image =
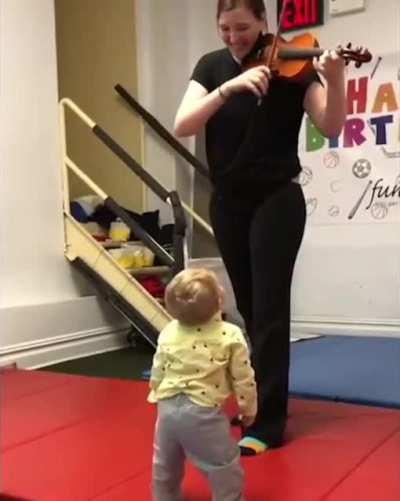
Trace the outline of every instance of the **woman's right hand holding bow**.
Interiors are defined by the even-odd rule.
[[[220,87],[222,94],[228,98],[234,94],[249,91],[253,93],[256,97],[260,99],[268,93],[269,81],[271,74],[269,68],[264,65],[259,65],[245,71],[236,77],[223,83]]]

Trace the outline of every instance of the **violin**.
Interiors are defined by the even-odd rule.
[[[319,57],[325,51],[319,47],[317,39],[310,32],[295,36],[290,40],[286,40],[281,36],[268,33],[264,34],[260,34],[254,46],[248,55],[242,60],[242,66],[245,70],[261,64],[269,66],[272,76],[300,81],[306,78],[313,69],[312,61],[314,57]],[[355,61],[355,66],[359,67],[364,63],[371,61],[372,55],[367,49],[359,47],[352,49],[350,42],[345,48],[340,46],[336,49],[337,54],[344,59],[347,65],[350,61]]]

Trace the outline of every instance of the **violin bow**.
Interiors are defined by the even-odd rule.
[[[283,0],[277,28],[276,34],[273,41],[268,57],[267,64],[269,68],[273,60],[277,47],[278,36],[280,35],[282,27],[283,19],[286,7],[287,0]]]

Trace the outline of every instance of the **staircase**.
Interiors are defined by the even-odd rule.
[[[127,340],[132,341],[132,337],[138,333],[151,344],[156,347],[158,334],[171,319],[160,298],[153,297],[142,284],[143,277],[161,277],[166,282],[188,264],[185,258],[185,235],[186,227],[185,212],[197,221],[206,231],[212,235],[211,227],[181,201],[176,191],[168,192],[140,165],[103,129],[90,118],[70,99],[65,98],[60,101],[60,124],[62,136],[63,172],[63,211],[65,234],[65,256],[95,287],[100,295],[104,298],[125,317],[133,328]],[[150,188],[162,200],[170,206],[173,215],[174,227],[172,251],[168,252],[141,227],[115,200],[110,197],[71,160],[67,153],[66,128],[65,124],[66,108],[72,110],[92,131],[103,144],[108,148]],[[69,192],[69,178],[70,171],[79,177],[113,214],[125,223],[142,244],[154,254],[158,266],[124,267],[113,251],[117,249],[123,250],[124,243],[109,240],[99,241],[77,220],[71,215]],[[184,148],[167,132],[164,128],[161,135],[175,150]],[[202,175],[208,171],[185,149],[184,157],[198,168],[203,168]],[[120,86],[116,86],[125,99],[129,98],[131,106],[134,99]],[[156,121],[146,111],[143,119]]]

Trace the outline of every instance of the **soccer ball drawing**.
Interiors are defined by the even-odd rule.
[[[358,159],[353,165],[352,170],[353,174],[356,178],[361,179],[368,177],[370,175],[372,168],[370,161],[366,159]]]

